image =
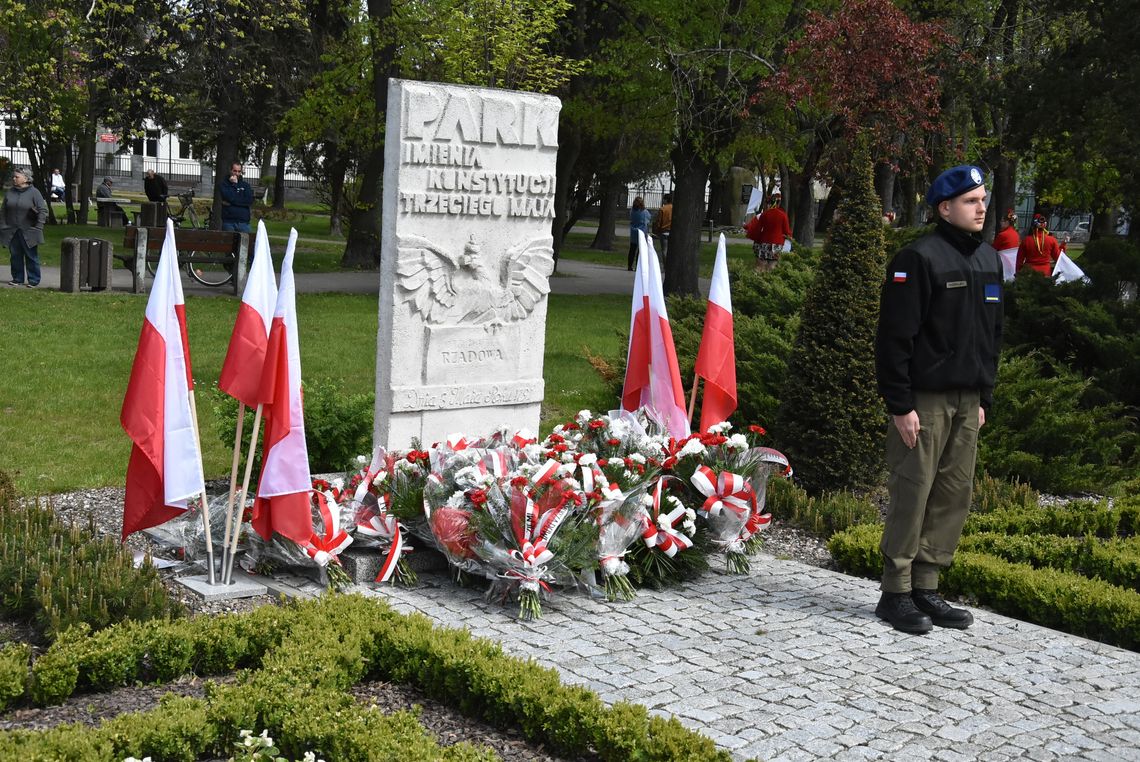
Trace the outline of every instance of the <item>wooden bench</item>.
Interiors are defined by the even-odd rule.
[[[124,207],[133,206],[138,206],[140,202],[125,198],[115,197],[103,198],[96,197],[92,199],[97,203],[97,226],[101,227],[114,228],[124,227],[120,210],[123,214],[130,215]]]
[[[179,268],[189,264],[215,264],[230,265],[234,267],[233,278],[226,285],[237,295],[241,294],[246,280],[249,245],[249,234],[234,232],[175,228],[175,244],[179,254]],[[133,273],[132,292],[139,293],[145,292],[146,262],[158,263],[166,233],[166,228],[129,226],[125,229],[124,240],[125,254],[115,254]]]
[[[739,231],[741,226],[723,226],[706,224],[702,226],[702,230],[706,235],[706,240],[711,243],[715,234],[725,233],[727,238],[733,231]]]

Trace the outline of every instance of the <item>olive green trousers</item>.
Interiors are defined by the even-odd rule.
[[[980,393],[975,391],[915,392],[915,403],[920,425],[917,443],[913,449],[906,447],[892,421],[889,425],[886,444],[886,458],[890,473],[888,480],[889,504],[880,548],[885,562],[881,590],[893,593],[908,592],[914,588],[937,590],[939,570],[948,566],[953,558],[971,502],[977,445]]]

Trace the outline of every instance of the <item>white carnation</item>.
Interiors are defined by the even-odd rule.
[[[742,434],[737,433],[730,436],[728,439],[726,444],[732,449],[739,451],[743,451],[749,449],[749,444],[746,437]]]
[[[646,463],[646,457],[640,453],[635,452],[628,455],[629,460],[635,463],[643,465]]]
[[[684,445],[679,453],[679,457],[685,457],[691,455],[703,455],[706,453],[706,449],[699,439],[689,439]]]
[[[588,466],[597,463],[598,459],[596,453],[587,453],[582,455],[579,459],[579,465]]]
[[[618,439],[623,439],[630,434],[630,426],[629,422],[623,419],[614,419],[609,422],[608,429],[612,437]]]
[[[593,416],[592,412],[588,409],[583,409],[578,412],[576,416],[576,421],[581,425],[587,423]]]
[[[722,434],[732,429],[732,424],[728,421],[724,421],[713,425],[708,428],[708,433]]]

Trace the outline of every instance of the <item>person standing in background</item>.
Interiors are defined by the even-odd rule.
[[[660,243],[658,254],[663,265],[667,254],[671,230],[671,226],[673,206],[672,205],[671,194],[664,194],[662,198],[662,205],[656,218],[653,223],[653,234],[659,238]]]
[[[38,189],[31,185],[32,175],[28,169],[17,169],[13,172],[12,185],[5,194],[0,211],[0,242],[9,247],[11,258],[11,278],[7,285],[34,288],[40,284],[41,273],[37,247],[44,241],[44,227],[48,214],[47,204]]]
[[[789,219],[781,206],[782,194],[778,191],[771,193],[768,208],[745,226],[746,235],[754,242],[753,248],[756,259],[757,270],[765,271],[773,269],[776,265],[786,240],[791,238],[791,233]]]
[[[144,190],[149,202],[161,203],[165,202],[168,196],[168,187],[164,178],[151,168],[145,171],[144,186]]]
[[[1021,242],[1017,255],[1016,268],[1019,273],[1025,266],[1033,269],[1047,277],[1051,277],[1056,263],[1061,254],[1061,249],[1057,239],[1047,231],[1045,217],[1036,213],[1033,217],[1032,228]]]
[[[630,212],[630,243],[627,260],[627,271],[634,270],[639,251],[639,245],[638,232],[649,236],[650,212],[646,209],[643,197],[639,196],[634,199]]]
[[[998,223],[999,230],[995,236],[992,244],[997,251],[1002,260],[1004,280],[1009,281],[1013,280],[1017,269],[1016,264],[1020,240],[1016,227],[1016,213],[1011,207]]]
[[[219,192],[222,202],[221,218],[222,230],[235,232],[250,233],[251,207],[253,203],[253,194],[251,186],[243,178],[243,166],[236,162],[231,165],[230,175],[222,179],[219,184]]]

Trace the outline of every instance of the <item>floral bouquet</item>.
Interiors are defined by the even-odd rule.
[[[728,569],[731,573],[747,573],[750,567],[747,553],[756,549],[756,544],[746,545],[770,520],[770,515],[762,514],[757,499],[756,486],[765,486],[773,462],[780,461],[786,466],[788,460],[775,450],[754,447],[748,437],[742,434],[729,434],[731,423],[725,422],[712,427],[706,432],[671,443],[664,466],[693,487],[697,515],[701,517],[714,547],[726,553]],[[765,432],[759,427],[749,427],[753,436],[762,436]]]
[[[611,482],[598,463],[599,458],[591,452],[579,455],[578,465],[581,470],[582,492],[598,526],[597,549],[598,562],[602,573],[607,600],[631,600],[636,596],[628,577],[630,569],[624,558],[629,547],[641,536],[648,517],[638,494],[625,495],[615,482]]]
[[[352,582],[341,566],[338,555],[354,541],[342,528],[345,523],[343,507],[337,503],[332,490],[322,491],[313,490],[310,494],[313,514],[313,533],[305,542],[299,543],[276,533],[267,542],[254,532],[249,533],[250,551],[239,561],[243,569],[256,573],[265,573],[279,566],[305,567],[315,565],[319,572],[321,583],[338,590],[347,586]]]

